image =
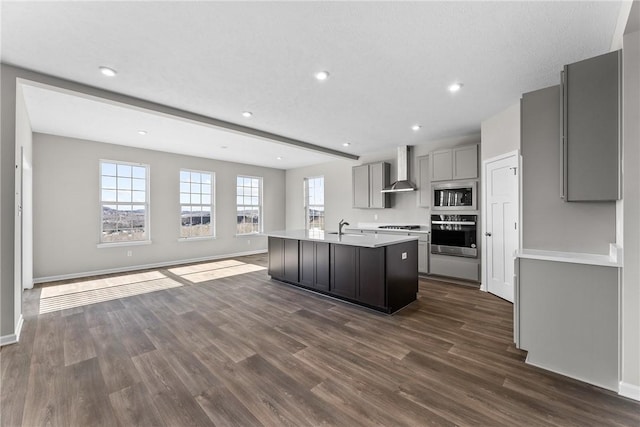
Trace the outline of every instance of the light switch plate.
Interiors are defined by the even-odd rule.
[[[402,260],[408,259],[407,258],[407,252],[403,252],[402,255]]]

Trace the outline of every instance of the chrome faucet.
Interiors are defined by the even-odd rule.
[[[342,230],[342,228],[346,225],[351,225],[347,222],[343,220],[345,219],[341,219],[339,223],[339,227],[338,234],[340,236],[344,234]]]

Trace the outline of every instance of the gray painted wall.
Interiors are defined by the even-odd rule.
[[[522,105],[522,157],[523,189],[522,193],[523,207],[523,248],[599,254],[609,254],[609,244],[616,242],[615,227],[616,221],[615,202],[566,203],[560,197],[560,149],[559,145],[560,127],[560,86],[554,86],[525,94]]]
[[[194,259],[266,249],[266,236],[236,236],[236,175],[263,176],[264,214],[264,231],[283,229],[285,225],[284,214],[285,199],[284,195],[285,172],[281,170],[180,155],[36,133],[34,137],[34,239],[36,243],[34,255],[34,277],[38,278],[131,267],[135,266]],[[98,248],[100,224],[99,191],[99,159],[144,163],[150,166],[150,224],[152,245]],[[182,168],[215,172],[215,194],[216,240],[179,241],[179,172]],[[126,251],[132,251],[133,255],[129,258]]]
[[[324,176],[325,180],[325,215],[326,227],[328,231],[337,230],[338,222],[343,218],[354,227],[358,222],[399,223],[413,223],[421,225],[428,225],[430,221],[430,209],[417,207],[417,192],[411,192],[391,195],[391,207],[386,209],[352,209],[352,166],[379,161],[385,161],[391,164],[391,182],[396,180],[397,173],[396,150],[384,152],[362,156],[358,162],[340,160],[323,164],[308,167],[286,170],[286,206],[287,218],[286,225],[287,229],[304,229],[304,200],[303,181],[305,177]],[[417,157],[424,155],[435,149],[478,143],[479,135],[475,134],[469,136],[432,141],[411,147],[409,178],[416,186]]]
[[[624,155],[623,174],[624,258],[623,279],[621,303],[622,319],[622,363],[621,382],[635,387],[640,399],[640,312],[638,308],[640,304],[640,172],[638,166],[640,162],[640,29],[640,4],[636,1],[631,11],[630,26],[635,31],[625,34],[623,42],[623,85],[624,89],[623,106],[623,147]]]
[[[520,149],[520,103],[518,102],[481,123],[481,162],[512,151]]]

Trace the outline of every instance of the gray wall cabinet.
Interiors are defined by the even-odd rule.
[[[430,158],[429,154],[424,156],[418,157],[417,161],[418,165],[417,169],[418,175],[417,206],[420,207],[429,208],[431,204],[431,188],[430,165]]]
[[[382,193],[382,190],[389,185],[390,169],[390,165],[384,161],[352,167],[353,208],[388,208],[390,205],[389,200],[389,194]]]
[[[616,51],[565,66],[562,76],[562,116],[563,120],[561,144],[563,179],[560,195],[567,201],[612,201],[620,198],[621,164],[621,141],[620,137],[621,125],[621,69],[622,51]]]
[[[524,94],[521,101],[521,128],[522,172],[523,248],[573,252],[600,253],[609,248],[609,243],[615,242],[615,226],[616,220],[615,203],[605,202],[575,203],[566,203],[558,196],[561,181],[560,166],[560,152],[558,145],[561,124],[560,111],[560,85]]]
[[[434,151],[430,153],[431,163],[430,167],[431,171],[431,181],[440,181],[464,179],[474,179],[478,177],[478,145],[475,144],[466,146]]]

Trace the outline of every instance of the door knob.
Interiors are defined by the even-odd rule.
[[[485,232],[485,236],[490,237],[492,236],[492,233],[490,232]]]

